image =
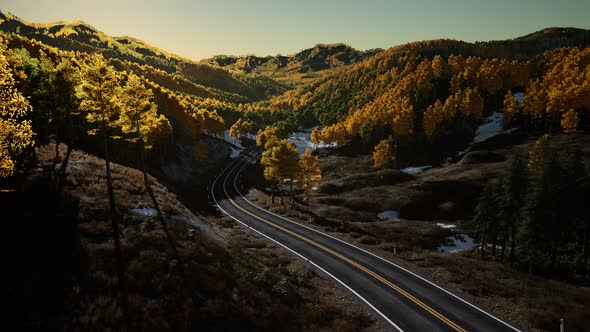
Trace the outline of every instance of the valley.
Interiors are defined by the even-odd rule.
[[[590,221],[584,208],[590,188],[590,29],[552,27],[511,39],[471,42],[442,38],[360,50],[345,43],[321,43],[287,54],[214,55],[191,61],[130,36],[113,37],[82,21],[33,23],[7,12],[0,12],[0,200],[7,227],[3,251],[7,263],[1,287],[9,329],[16,331],[195,331],[279,331],[556,331],[564,321],[568,331],[587,331],[590,324]]]

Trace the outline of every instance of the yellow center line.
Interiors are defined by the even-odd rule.
[[[226,188],[227,180],[227,176],[223,183],[223,189],[224,193],[230,202],[237,208],[249,215],[265,223],[315,246],[345,261],[372,276],[394,290],[421,307],[428,312],[448,325],[456,331],[465,332],[467,331],[455,323],[410,294],[381,276],[361,265],[337,252],[299,234],[256,215],[239,206],[229,195]]]

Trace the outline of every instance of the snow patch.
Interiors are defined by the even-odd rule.
[[[446,238],[446,245],[442,245],[437,248],[439,252],[444,253],[453,253],[461,251],[468,250],[472,249],[478,246],[473,238],[466,234],[456,234],[452,236]]]
[[[441,228],[448,229],[452,229],[456,227],[456,225],[449,224],[437,223],[436,225]]]
[[[496,111],[491,115],[484,120],[477,130],[474,138],[472,143],[477,143],[482,142],[488,139],[498,135],[504,132],[503,125],[503,115],[500,111]]]
[[[152,208],[133,208],[135,209],[130,209],[130,212],[136,215],[144,217],[154,216],[157,215],[157,210],[156,210]]]
[[[242,152],[233,148],[231,148],[231,152],[229,157],[233,159],[238,158],[240,154]]]
[[[432,168],[432,166],[428,165],[426,165],[424,166],[408,167],[401,170],[401,172],[403,172],[412,175],[417,175],[427,170]]]
[[[400,221],[399,211],[395,210],[386,210],[377,214],[377,218],[384,221]]]
[[[294,144],[300,154],[303,154],[308,147],[310,150],[314,150],[314,145],[311,140],[311,133],[313,129],[320,128],[318,127],[311,128],[305,129],[300,129],[300,131],[292,133],[287,139]],[[318,149],[330,147],[323,142],[318,145]],[[336,146],[335,142],[332,146]]]

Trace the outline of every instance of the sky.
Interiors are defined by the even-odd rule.
[[[232,55],[256,54],[263,55],[291,54],[319,43],[344,43],[361,50],[389,47],[413,41],[442,38],[458,39],[472,42],[513,38],[549,27],[563,26],[590,29],[590,0],[355,0],[113,0],[93,1],[87,0],[0,0],[0,10],[14,14],[29,22],[42,23],[81,20],[112,36],[132,36],[160,48],[190,59],[196,60],[221,54]]]

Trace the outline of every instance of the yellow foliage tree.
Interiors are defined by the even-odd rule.
[[[304,154],[301,157],[299,161],[299,177],[298,186],[305,191],[308,208],[310,204],[310,195],[311,191],[314,187],[318,187],[321,179],[321,171],[319,167],[319,160],[318,156],[312,155],[310,149],[306,149]]]
[[[275,184],[280,184],[284,183],[289,186],[292,190],[294,182],[299,174],[299,154],[294,144],[285,139],[283,139],[273,144],[267,144],[266,149],[262,154],[260,163],[264,166],[264,177]]]
[[[272,126],[267,126],[264,130],[260,129],[258,132],[256,141],[256,145],[262,148],[265,148],[266,144],[269,142],[278,140],[278,132],[277,128]]]
[[[25,97],[14,87],[15,81],[9,67],[5,54],[5,46],[3,41],[0,37],[0,178],[10,176],[15,172],[15,159],[26,149],[34,144],[34,134],[32,129],[30,120],[24,120],[24,116],[31,111],[31,107]]]
[[[432,70],[435,77],[440,77],[445,75],[446,73],[446,67],[447,65],[443,58],[439,55],[437,55],[433,58],[432,65]]]
[[[312,130],[310,140],[311,138],[311,141],[314,145],[314,149],[318,149],[317,148],[321,141],[321,134],[320,130],[317,127]]]
[[[546,134],[542,136],[534,143],[529,155],[527,167],[528,173],[535,176],[541,174],[547,153],[549,145],[550,135]]]
[[[566,112],[562,114],[562,117],[560,122],[563,129],[566,133],[575,133],[577,129],[579,119],[578,117],[578,113],[573,110],[575,109],[571,109]]]
[[[380,169],[384,167],[387,163],[395,160],[395,143],[392,138],[380,141],[375,147],[373,152],[374,166],[376,169]]]
[[[508,91],[505,96],[504,101],[504,106],[503,117],[504,127],[507,128],[512,120],[514,115],[518,113],[518,102],[512,93],[512,92]]]
[[[98,127],[87,132],[92,135],[98,133],[102,134],[104,159],[105,163],[110,212],[117,262],[116,270],[119,283],[119,287],[121,306],[125,322],[129,327],[129,316],[125,272],[125,266],[121,246],[119,228],[120,215],[117,213],[110,166],[110,159],[109,142],[112,138],[111,129],[117,125],[117,119],[119,111],[119,105],[116,101],[116,96],[120,90],[117,77],[114,68],[108,65],[103,56],[94,54],[87,65],[82,69],[80,74],[81,82],[77,94],[81,101],[80,110],[85,113],[88,122]]]

